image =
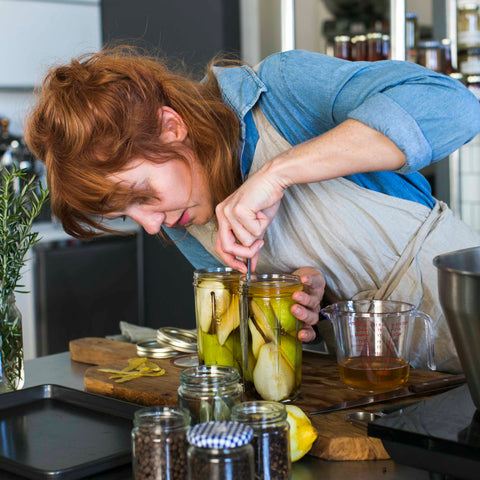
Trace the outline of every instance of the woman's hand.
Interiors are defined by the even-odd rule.
[[[285,188],[281,181],[271,171],[270,165],[268,164],[249,177],[236,191],[216,207],[216,215],[219,227],[216,242],[216,251],[227,265],[240,271],[246,272],[245,262],[239,259],[252,258],[252,270],[254,272],[260,249],[263,245],[263,237],[267,228],[273,220],[278,210]]]
[[[293,299],[299,303],[291,307],[291,311],[294,316],[304,323],[303,327],[299,332],[298,336],[301,341],[306,342],[314,341],[316,334],[311,326],[319,322],[320,305],[324,294],[325,286],[325,280],[322,274],[316,269],[312,267],[303,267],[292,273],[300,276],[304,287],[303,291],[298,291],[293,294]]]

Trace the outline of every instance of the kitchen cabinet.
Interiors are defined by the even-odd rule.
[[[49,64],[70,59],[73,55],[98,50],[101,46],[101,33],[99,0],[56,0],[52,1],[28,0],[0,0],[0,43],[3,47],[2,52],[2,67],[0,71],[0,88],[26,88],[38,85],[46,68]]]

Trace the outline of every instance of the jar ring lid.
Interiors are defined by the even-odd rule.
[[[167,347],[158,343],[155,341],[147,341],[136,344],[137,352],[138,356],[145,356],[153,358],[167,358],[175,356],[179,354],[179,352],[170,347]]]
[[[197,337],[195,333],[189,330],[172,327],[162,327],[157,330],[156,340],[160,344],[184,353],[197,353]]]

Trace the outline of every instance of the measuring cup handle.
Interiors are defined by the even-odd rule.
[[[416,317],[423,318],[425,325],[425,333],[427,345],[427,365],[430,370],[436,370],[435,352],[434,345],[433,322],[429,315],[417,309],[416,313]]]

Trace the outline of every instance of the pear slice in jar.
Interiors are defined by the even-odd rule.
[[[237,295],[231,295],[231,300],[226,312],[221,316],[218,324],[217,322],[216,328],[218,339],[220,345],[224,345],[228,337],[232,331],[239,327],[240,323],[239,300]]]
[[[256,391],[264,400],[277,401],[281,401],[289,396],[295,386],[295,374],[276,344],[271,342],[265,344],[260,348],[256,364],[253,373],[253,380]]]
[[[255,326],[266,342],[274,341],[275,337],[275,318],[272,310],[270,307],[269,301],[261,298],[252,298],[250,305],[251,312],[253,316],[252,320]]]
[[[208,332],[211,326],[213,317],[213,296],[215,303],[215,316],[218,318],[225,313],[230,303],[230,294],[228,290],[224,288],[223,283],[213,280],[204,280],[198,286],[196,294],[196,306],[199,325],[203,332]]]

